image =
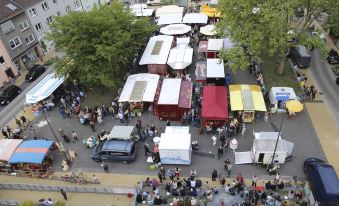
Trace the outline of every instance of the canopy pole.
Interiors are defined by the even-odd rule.
[[[271,162],[271,166],[273,164],[275,157],[277,147],[279,140],[279,139],[281,132],[282,126],[284,121],[284,117],[282,114],[282,119],[280,125],[279,130],[276,141],[275,146],[275,147],[272,158]]]

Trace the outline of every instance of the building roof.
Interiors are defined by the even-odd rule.
[[[43,2],[43,0],[11,0],[20,6],[25,9],[29,8],[41,2]]]
[[[20,6],[16,4],[11,1],[7,0],[0,0],[0,24],[23,12],[24,11]],[[23,2],[28,0],[22,0]]]

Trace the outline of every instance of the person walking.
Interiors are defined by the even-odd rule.
[[[223,146],[219,146],[218,150],[217,151],[217,155],[219,160],[221,157],[222,156],[223,156],[224,151],[222,147]]]
[[[18,120],[15,116],[15,121],[17,125],[20,130],[21,133],[22,130],[22,124],[20,120]]]
[[[161,172],[160,171],[159,169],[158,173],[158,177],[161,184],[163,181],[163,177]]]
[[[77,133],[74,131],[72,131],[73,144],[75,141],[79,141],[78,138]]]
[[[10,127],[7,125],[6,129],[9,136],[13,135],[13,133]]]
[[[65,200],[68,200],[66,192],[62,189],[60,189],[60,192]]]
[[[4,130],[6,129],[2,129],[2,133],[5,139],[8,139],[9,137],[8,133]]]
[[[27,120],[25,116],[22,115],[20,118],[22,122],[22,124],[25,128]]]
[[[103,167],[105,172],[107,173],[111,172],[109,170],[108,164],[107,166],[107,162],[103,162]]]
[[[215,181],[218,175],[216,170],[214,169],[212,173],[212,181]]]
[[[92,129],[92,133],[93,132],[97,131],[95,129],[95,124],[91,119],[90,124],[90,128]]]
[[[232,165],[229,159],[228,158],[225,162],[225,169],[226,169],[228,173],[228,177],[230,177],[232,166]]]
[[[166,172],[163,166],[161,166],[159,172],[160,172],[163,179],[164,180],[166,180]]]
[[[229,142],[230,141],[226,140],[224,146],[223,144],[224,148],[224,151],[226,154],[229,146]]]
[[[29,127],[29,130],[30,136],[36,140],[37,138],[36,139],[36,134],[35,130],[31,124]]]
[[[255,187],[257,186],[257,181],[258,179],[256,175],[255,174],[252,178],[252,185],[250,186]]]
[[[148,157],[151,153],[150,147],[146,142],[144,145],[144,151],[145,149],[144,153],[145,151],[145,156]]]
[[[279,173],[277,173],[274,180],[273,184],[277,185],[279,182],[281,177]]]
[[[167,126],[171,126],[171,123],[168,119],[166,125]]]
[[[178,181],[180,177],[180,173],[181,169],[177,167],[175,169],[175,175],[177,179]]]

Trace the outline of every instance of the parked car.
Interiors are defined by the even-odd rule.
[[[43,74],[46,70],[44,66],[40,65],[39,65],[35,64],[37,65],[32,66],[29,70],[26,76],[25,75],[25,80],[28,82],[36,80],[37,78]]]
[[[290,48],[289,56],[294,63],[295,65],[296,63],[299,68],[307,68],[310,64],[311,60],[311,56],[309,52],[306,48],[305,46],[299,45],[295,47]]]
[[[308,180],[315,200],[317,201],[319,205],[331,206],[335,206],[339,205],[339,181],[336,173],[333,167],[322,160],[317,158],[309,158],[304,161],[304,165],[303,169]]]
[[[1,92],[0,93],[0,104],[1,106],[9,104],[14,98],[20,94],[22,90],[17,86],[15,85],[10,85]]]
[[[338,64],[339,62],[339,56],[337,52],[333,49],[332,48],[329,52],[327,59],[327,62],[330,64]]]
[[[136,155],[135,142],[128,140],[129,141],[123,140],[107,140],[109,141],[102,142],[92,148],[91,158],[95,160],[96,161],[116,161],[129,162],[133,161],[136,157]]]

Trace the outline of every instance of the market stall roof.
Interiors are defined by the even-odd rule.
[[[220,17],[220,13],[216,8],[210,7],[206,5],[202,5],[200,8],[200,13],[203,13],[208,15],[208,17]]]
[[[228,116],[228,105],[227,94],[227,90],[225,86],[206,86],[203,88],[202,109],[202,118],[204,118],[210,120],[227,120]]]
[[[297,98],[297,97],[295,93],[293,88],[287,87],[272,87],[270,93],[270,98],[271,102],[280,101],[278,100],[287,101],[292,99],[296,100]]]
[[[208,41],[200,41],[199,44],[198,52],[200,53],[205,52],[207,52],[208,45]]]
[[[130,7],[135,16],[152,16],[152,15],[154,11],[154,9],[148,9],[146,4],[132,4]]]
[[[189,134],[189,127],[185,126],[166,126],[165,131],[166,134],[172,133],[175,134]]]
[[[207,59],[207,78],[225,78],[224,63],[222,59],[212,58],[214,59]]]
[[[48,97],[63,83],[64,79],[65,78],[58,78],[55,73],[51,73],[47,75],[46,76],[46,77],[40,81],[37,85],[26,94],[26,102],[27,104],[36,103]]]
[[[162,15],[159,17],[158,22],[157,24],[160,25],[177,24],[180,24],[182,21],[182,14],[165,14],[167,15]]]
[[[128,76],[127,80],[121,93],[119,100],[119,102],[153,102],[158,84],[160,76],[156,74],[141,73]]]
[[[182,81],[181,84],[181,86],[179,100],[178,106],[181,108],[191,109],[192,97],[192,92],[193,86],[192,82],[188,81]]]
[[[258,139],[254,139],[253,145],[253,149],[254,147],[256,151],[263,152],[272,152],[275,150],[276,140]],[[283,142],[285,141],[279,140],[277,145],[276,152],[288,152],[287,145]]]
[[[54,143],[53,141],[41,140],[31,140],[27,141],[23,141],[15,151],[12,155],[8,162],[11,164],[28,163],[35,164],[41,164],[43,161],[47,153]]]
[[[160,33],[167,35],[171,35],[184,34],[190,31],[191,31],[191,27],[187,25],[183,24],[172,24],[161,28],[160,31]]]
[[[167,64],[172,68],[175,70],[180,70],[184,69],[189,66],[192,62],[193,54],[193,48],[190,47],[186,44],[180,44],[175,47],[176,48],[171,49],[168,59]]]
[[[221,51],[221,50],[223,47],[223,41],[225,40],[221,39],[208,39],[208,45],[207,50],[210,51]]]
[[[10,158],[16,149],[23,141],[22,139],[1,139],[0,142],[0,161],[4,161],[8,162]]]
[[[187,44],[187,46],[190,42],[190,38],[188,37],[183,37],[179,38],[180,37],[176,38],[176,41],[177,45],[182,44]]]
[[[207,61],[201,61],[196,63],[195,75],[196,77],[195,81],[206,81],[207,75]]]
[[[156,12],[156,17],[163,16],[161,15],[174,14],[178,14],[183,15],[184,7],[180,7],[175,5],[169,5],[167,6],[163,6],[157,9]]]
[[[166,64],[169,53],[172,46],[174,36],[158,35],[160,36],[155,36],[151,38],[150,39],[144,52],[139,63],[140,65],[155,64]]]
[[[111,131],[109,135],[108,134],[108,139],[121,139],[126,140],[130,139],[132,133],[134,128],[133,126],[114,126]]]
[[[207,36],[212,36],[217,34],[215,30],[216,27],[214,26],[216,25],[210,24],[203,27],[200,27],[200,33]]]
[[[230,97],[231,111],[240,111],[244,110],[253,111],[267,111],[265,103],[261,89],[258,85],[230,85],[229,87],[230,93]]]
[[[166,78],[165,80],[164,78],[162,85],[159,98],[158,101],[158,105],[177,105],[179,102],[180,93],[181,83],[182,80],[179,78]]]
[[[190,150],[191,148],[191,134],[173,133],[162,133],[161,135],[161,139],[159,145],[159,150]]]
[[[190,23],[197,24],[207,24],[208,20],[208,16],[206,14],[200,13],[187,13],[184,17],[182,21],[183,23],[192,24]]]

